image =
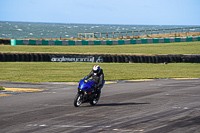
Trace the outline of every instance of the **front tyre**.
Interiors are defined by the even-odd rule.
[[[74,105],[75,107],[79,107],[82,103],[83,99],[83,94],[79,94],[79,93],[75,96],[74,101]]]

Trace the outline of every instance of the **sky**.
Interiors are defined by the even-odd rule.
[[[118,24],[145,25],[200,25],[200,0],[0,0],[0,6],[1,4],[0,13],[0,21],[9,21],[32,22],[37,22],[60,23],[69,23],[92,24]]]

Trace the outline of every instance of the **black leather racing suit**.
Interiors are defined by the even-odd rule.
[[[94,87],[95,91],[100,94],[98,95],[100,95],[102,86],[103,86],[104,78],[103,70],[101,68],[98,73],[95,75],[93,71],[90,72],[89,75],[88,74],[85,78],[86,80],[90,78],[91,76],[92,78],[92,79],[96,84]]]

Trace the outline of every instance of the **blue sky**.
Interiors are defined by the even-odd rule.
[[[150,25],[200,25],[200,0],[0,0],[0,6],[1,4],[0,13],[0,21],[11,21],[34,22],[43,22],[66,23],[76,23],[99,24],[127,24]]]

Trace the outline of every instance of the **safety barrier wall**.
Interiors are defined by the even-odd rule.
[[[181,42],[187,42],[196,41],[200,41],[200,36],[195,36],[197,37],[186,37],[168,38],[156,38],[140,39],[136,39],[118,40],[91,40],[93,41],[87,40],[79,40],[75,41],[69,40],[34,40],[27,40],[11,39],[11,45],[69,45],[67,46],[74,45],[115,45],[132,44],[138,44],[155,43],[164,43]]]
[[[127,55],[97,55],[93,55],[87,54],[89,55],[73,54],[45,54],[31,53],[27,54],[11,53],[0,53],[0,62],[98,62],[113,63],[111,62],[120,63],[165,63],[163,62],[172,63],[182,63],[180,62],[187,63],[200,63],[200,54],[196,55],[163,55],[147,56]]]
[[[10,45],[10,39],[1,39],[0,37],[0,44],[9,45]]]

